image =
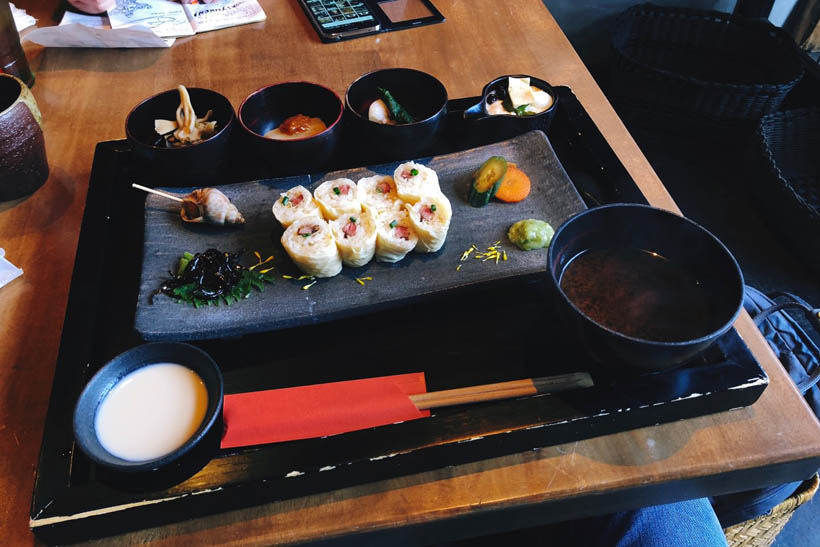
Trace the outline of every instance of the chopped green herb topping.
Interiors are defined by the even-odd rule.
[[[342,193],[338,187],[334,187],[333,190],[334,194],[339,195]]]
[[[349,217],[349,220],[350,222],[355,224],[357,221],[356,217]]]
[[[283,196],[282,200],[281,201],[282,204],[285,205],[287,204],[289,200],[288,196]]]
[[[433,204],[430,206],[430,210],[434,212],[438,209],[437,208],[435,204]]]
[[[420,173],[419,172],[417,169],[413,168],[414,169],[411,169],[410,173],[412,176],[416,176]]]
[[[389,225],[390,228],[395,228],[397,224],[397,221],[395,220],[393,220]]]

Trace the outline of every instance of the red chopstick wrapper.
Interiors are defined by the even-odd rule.
[[[427,392],[424,372],[261,391],[226,395],[224,401],[225,433],[221,442],[222,449],[326,436],[426,417],[430,415],[429,411],[421,411],[409,400],[409,395]]]

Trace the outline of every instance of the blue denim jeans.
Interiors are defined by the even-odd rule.
[[[607,515],[578,520],[566,523],[573,545],[595,547],[635,547],[639,546],[668,547],[725,547],[727,542],[721,526],[707,498],[696,499],[663,505],[653,506]]]

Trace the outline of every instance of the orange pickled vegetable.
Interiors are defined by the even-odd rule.
[[[523,200],[529,195],[531,188],[531,182],[528,176],[522,171],[518,167],[508,164],[507,172],[494,197],[505,202],[518,202]]]

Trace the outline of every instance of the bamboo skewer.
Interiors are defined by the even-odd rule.
[[[150,188],[134,183],[132,183],[132,187],[142,190],[146,192],[151,193],[162,196],[166,198],[174,200],[180,202],[185,201],[181,198],[165,192],[160,191]]]
[[[416,407],[420,410],[471,403],[548,393],[584,388],[593,386],[593,382],[589,374],[584,372],[577,372],[560,375],[511,381],[410,395],[409,397]]]

